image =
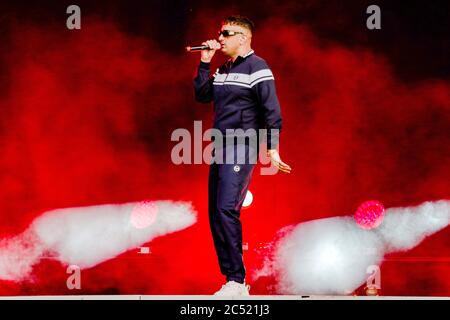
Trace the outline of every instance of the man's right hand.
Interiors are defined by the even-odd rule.
[[[221,47],[220,43],[216,40],[209,40],[204,42],[203,41],[202,45],[206,45],[212,49],[210,50],[202,50],[201,53],[201,61],[206,63],[210,63],[212,58],[214,55],[216,51],[216,50],[221,49]]]

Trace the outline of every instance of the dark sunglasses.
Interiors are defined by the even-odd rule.
[[[227,37],[233,36],[237,34],[243,34],[243,32],[234,31],[230,30],[221,30],[223,31],[219,31],[218,34],[219,38],[222,34],[222,36]]]

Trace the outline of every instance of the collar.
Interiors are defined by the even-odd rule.
[[[243,56],[241,57],[245,58],[249,56],[254,53],[254,50],[252,49]]]
[[[228,59],[227,63],[230,67],[235,64],[238,63],[240,63],[241,60],[246,58],[254,53],[254,50],[252,49],[244,55],[239,55],[236,59],[234,63],[233,63],[231,58],[229,59]]]

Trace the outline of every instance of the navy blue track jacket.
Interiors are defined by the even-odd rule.
[[[225,134],[227,129],[241,129],[246,130],[251,128],[256,130],[264,128],[268,129],[267,149],[273,149],[277,147],[279,138],[278,133],[281,129],[282,121],[280,107],[276,92],[274,77],[265,60],[257,56],[252,50],[244,56],[239,56],[233,64],[231,59],[218,68],[214,75],[210,75],[210,63],[199,62],[197,75],[194,80],[195,97],[198,102],[207,103],[214,101],[214,128],[218,129]],[[279,129],[271,134],[271,129]]]

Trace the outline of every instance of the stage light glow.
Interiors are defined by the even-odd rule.
[[[320,249],[319,258],[317,262],[319,266],[326,267],[331,267],[337,263],[338,263],[339,257],[339,249],[329,244],[327,244],[327,245]]]
[[[368,282],[369,266],[372,273],[378,269],[386,255],[396,252],[403,252],[413,249],[428,237],[450,225],[450,201],[446,200],[428,201],[417,206],[390,208],[385,211],[382,224],[372,232],[366,231],[357,224],[353,216],[341,216],[307,221],[281,229],[272,243],[275,247],[273,256],[269,256],[259,270],[254,271],[253,282],[263,276],[272,276],[278,278],[277,293],[281,294],[310,295],[349,295],[366,282],[369,286],[373,281]],[[376,207],[380,218],[383,211],[380,204]],[[379,282],[374,276],[375,288]],[[368,293],[375,294],[374,289]]]
[[[44,212],[32,222],[28,229],[12,238],[0,238],[0,280],[21,281],[30,277],[34,267],[42,258],[58,260],[62,265],[76,265],[82,270],[93,267],[118,256],[129,250],[139,248],[156,238],[187,228],[196,222],[196,212],[190,203],[178,201],[165,200],[150,201],[146,200],[141,202],[134,202],[119,204],[106,204],[78,207],[56,209]],[[141,249],[142,254],[147,252]]]
[[[372,229],[378,227],[381,223],[384,217],[385,209],[381,202],[374,200],[370,200],[372,201],[367,201],[361,204],[356,211],[354,217],[358,225],[362,228],[367,230]]]

